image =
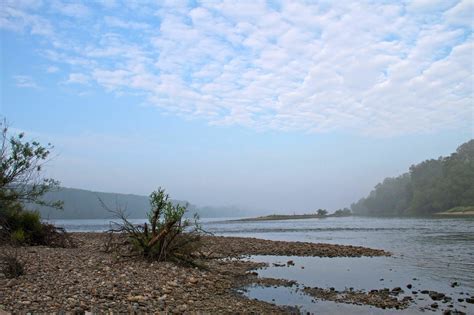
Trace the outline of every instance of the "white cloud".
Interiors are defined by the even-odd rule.
[[[38,15],[31,14],[21,9],[21,3],[14,3],[14,5],[7,3],[0,8],[0,28],[18,32],[30,31],[28,32],[33,35],[38,35],[48,37],[52,37],[54,33],[53,28],[50,22],[46,19]]]
[[[46,72],[49,73],[55,73],[59,71],[59,68],[56,66],[49,66],[46,68]]]
[[[77,18],[81,18],[88,17],[91,13],[90,9],[85,5],[78,2],[67,2],[55,1],[51,3],[51,5],[52,9],[57,12],[66,16]]]
[[[16,75],[12,77],[15,81],[17,87],[26,88],[35,88],[35,89],[39,88],[39,87],[35,81],[31,76],[25,75]]]
[[[462,0],[455,6],[449,10],[444,13],[446,19],[450,24],[464,26],[472,28],[474,27],[474,1],[470,0]]]
[[[142,30],[150,28],[150,25],[149,25],[145,23],[126,21],[124,20],[116,17],[110,16],[105,16],[104,21],[108,26],[112,27],[137,30]]]
[[[247,2],[235,1],[205,2],[196,7],[174,1],[170,4],[148,5],[140,10],[130,1],[126,5],[137,9],[129,19],[124,19],[129,9],[115,5],[105,18],[99,16],[90,23],[68,25],[61,39],[42,50],[43,55],[58,63],[66,63],[72,67],[68,82],[97,84],[110,91],[143,95],[147,101],[163,111],[188,118],[201,117],[213,125],[239,125],[260,130],[299,130],[309,132],[346,131],[377,135],[410,134],[472,125],[473,84],[472,31],[472,1],[429,1],[421,0],[408,3],[352,2],[333,2],[307,3],[286,0],[273,7],[263,1]],[[68,4],[56,2],[53,6],[65,15],[93,16],[88,8],[73,8]],[[24,22],[25,11],[16,9],[7,14],[7,22],[14,18]],[[7,28],[18,31],[31,27],[32,23],[22,22]],[[47,21],[44,16],[34,15],[38,20]],[[73,37],[79,31],[83,36]]]
[[[70,73],[68,78],[66,81],[66,83],[71,84],[88,84],[90,79],[89,76],[86,75],[81,73]]]

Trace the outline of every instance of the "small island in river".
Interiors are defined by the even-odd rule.
[[[346,209],[340,209],[336,211],[332,214],[328,214],[327,210],[323,209],[319,209],[316,213],[304,214],[297,214],[289,215],[279,214],[275,214],[250,218],[245,218],[231,221],[260,221],[283,220],[289,220],[312,219],[319,219],[333,217],[345,217],[353,215],[349,209],[345,208]]]

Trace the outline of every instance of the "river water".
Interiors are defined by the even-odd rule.
[[[337,290],[348,288],[365,290],[400,287],[407,291],[433,290],[444,293],[453,298],[453,302],[441,304],[438,310],[424,310],[429,313],[442,313],[444,309],[457,310],[474,315],[474,305],[457,301],[474,295],[474,218],[444,218],[440,219],[424,218],[381,218],[345,217],[334,218],[299,220],[242,222],[219,219],[202,219],[204,229],[217,235],[251,237],[273,240],[298,241],[362,246],[387,250],[393,253],[392,257],[332,258],[269,256],[254,256],[247,259],[271,263],[269,267],[258,270],[260,276],[296,280],[301,286],[290,288],[281,287],[265,288],[255,286],[246,288],[241,292],[249,297],[284,305],[296,305],[303,311],[313,313],[338,313],[405,314],[422,313],[424,308],[433,303],[429,296],[419,293],[415,297],[415,303],[408,309],[401,311],[392,310],[388,311],[375,308],[316,300],[302,293],[301,288],[305,286],[327,288],[333,287]],[[70,231],[103,231],[107,229],[109,220],[58,220],[54,222]],[[272,263],[283,263],[292,259],[296,265],[289,267],[274,267]],[[414,288],[407,290],[407,284],[411,284]],[[459,286],[452,287],[452,282],[457,282]],[[135,220],[136,224],[145,220]]]

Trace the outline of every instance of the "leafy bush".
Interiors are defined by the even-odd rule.
[[[9,252],[5,251],[5,252],[0,258],[0,272],[7,278],[15,278],[20,276],[24,274],[25,273],[24,268],[24,263],[18,259],[16,252],[9,251]]]
[[[61,228],[55,227],[54,225],[42,222],[39,212],[28,211],[23,208],[21,204],[9,202],[0,202],[0,244],[7,244],[20,246],[23,245],[43,245],[55,247],[73,247],[74,243],[67,233]]]
[[[187,205],[173,204],[163,189],[159,188],[158,190],[151,193],[150,198],[151,210],[148,214],[148,222],[142,225],[134,225],[127,218],[123,211],[119,209],[112,211],[121,219],[121,223],[114,223],[114,227],[109,231],[113,234],[118,232],[125,237],[125,242],[130,246],[126,247],[120,246],[124,244],[113,243],[115,238],[111,237],[107,246],[108,249],[129,249],[134,255],[138,255],[150,260],[164,261],[167,260],[194,264],[194,258],[193,254],[200,246],[201,229],[197,221],[199,219],[195,216],[194,222],[188,219],[184,219],[184,215],[187,209]]]

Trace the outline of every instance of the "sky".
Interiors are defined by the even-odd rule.
[[[0,0],[0,115],[8,120],[11,132],[25,132],[28,138],[55,145],[53,157],[45,170],[46,174],[60,180],[63,186],[110,192],[148,194],[159,186],[166,188],[172,197],[200,205],[230,205],[273,212],[309,212],[319,208],[334,210],[346,206],[364,196],[385,177],[401,175],[412,165],[426,159],[449,155],[462,143],[474,137],[474,81],[473,0],[361,1],[116,1]]]

